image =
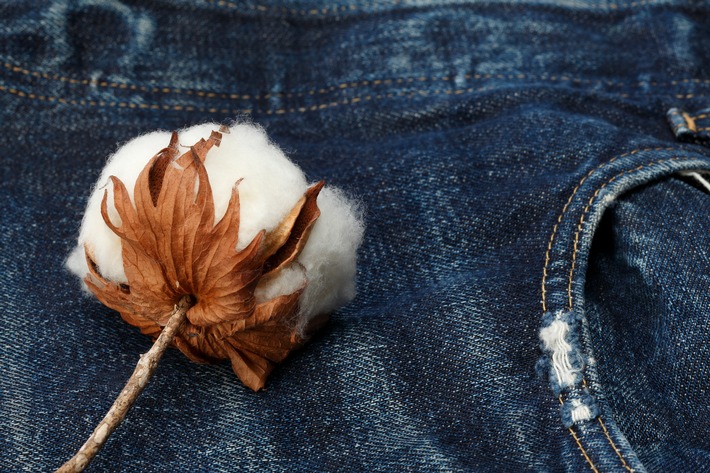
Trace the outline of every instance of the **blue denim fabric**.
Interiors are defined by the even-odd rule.
[[[52,471],[75,452],[113,401],[150,341],[117,315],[81,293],[79,283],[63,269],[64,259],[74,244],[85,202],[107,156],[121,143],[152,129],[172,130],[202,122],[247,119],[263,126],[313,180],[324,179],[363,201],[368,229],[359,263],[357,299],[334,315],[329,327],[275,371],[262,393],[246,390],[227,365],[197,366],[173,350],[89,471],[183,472],[280,471],[405,472],[537,471],[548,472],[710,471],[709,228],[710,196],[690,178],[673,177],[683,170],[710,170],[710,151],[703,140],[710,122],[710,12],[708,2],[667,0],[451,1],[402,0],[322,3],[317,1],[14,1],[0,4],[0,216],[0,327],[0,470],[10,472]],[[544,343],[554,331],[557,344]]]

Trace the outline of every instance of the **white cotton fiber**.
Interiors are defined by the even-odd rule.
[[[240,201],[241,219],[237,248],[244,248],[259,231],[274,229],[302,196],[308,187],[304,173],[270,142],[262,129],[249,124],[237,124],[224,133],[219,147],[213,147],[207,155],[205,165],[213,193],[217,221],[224,215],[235,183],[241,180],[238,186]],[[318,196],[317,203],[321,213],[313,228],[307,243],[297,260],[266,287],[260,288],[256,295],[257,299],[266,300],[278,295],[290,293],[302,286],[305,278],[308,282],[300,303],[301,323],[317,315],[331,312],[354,297],[356,252],[362,240],[364,228],[356,205],[336,189],[326,186]],[[121,223],[113,206],[112,191],[108,176],[114,176],[123,181],[131,196],[138,176],[149,160],[169,143],[171,134],[167,132],[153,132],[134,139],[123,146],[109,159],[89,200],[76,247],[67,260],[67,268],[83,279],[88,271],[84,255],[84,244],[92,251],[100,273],[108,279],[121,283],[127,282],[123,267],[120,238],[109,229],[103,220],[100,210],[105,188],[109,191],[109,215],[114,223]],[[202,138],[207,139],[212,131],[219,129],[219,125],[209,123],[178,131],[180,145],[192,145]]]

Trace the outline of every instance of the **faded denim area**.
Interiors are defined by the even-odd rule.
[[[637,189],[619,201],[602,220],[593,244],[587,282],[587,303],[592,347],[597,359],[599,375],[598,381],[604,388],[611,411],[651,471],[671,471],[707,468],[708,457],[695,454],[707,449],[707,435],[710,406],[706,398],[710,377],[710,345],[707,340],[710,323],[710,232],[710,195],[707,189],[694,186],[693,178],[685,181],[673,178]],[[673,455],[660,455],[662,451],[677,452]]]
[[[183,472],[281,471],[406,472],[536,471],[549,472],[710,471],[708,395],[708,196],[692,181],[668,177],[684,170],[710,169],[710,151],[701,139],[710,105],[710,4],[699,1],[374,1],[352,2],[132,1],[4,1],[0,7],[0,216],[0,327],[0,470],[10,472],[50,471],[74,454],[106,411],[151,342],[83,292],[62,265],[76,238],[86,200],[107,156],[132,137],[154,129],[172,130],[207,121],[249,120],[262,125],[314,181],[324,179],[360,199],[366,211],[367,234],[360,256],[357,299],[334,315],[328,328],[276,370],[262,393],[245,389],[227,365],[195,365],[173,350],[89,471]]]

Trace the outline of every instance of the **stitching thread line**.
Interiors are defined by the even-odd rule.
[[[580,218],[576,233],[571,267],[570,271],[568,287],[569,310],[572,310],[572,290],[574,279],[575,262],[578,252],[578,247],[579,235],[585,222],[585,218],[594,202],[600,194],[602,190],[622,176],[629,174],[664,163],[674,161],[680,158],[675,157],[656,161],[647,164],[643,164],[632,169],[628,169],[613,176],[600,186],[590,198]],[[608,441],[622,463],[622,466],[628,471],[633,472],[634,470],[630,468],[622,454],[609,434],[607,429],[600,416],[598,419]],[[569,428],[579,447],[583,448],[578,438],[571,428]],[[594,466],[585,453],[585,458],[587,458],[593,471],[597,471]]]
[[[581,441],[572,427],[569,427],[568,430],[574,439],[583,456],[587,462],[594,473],[599,473],[599,472],[587,451],[582,444]],[[560,405],[563,405],[564,403],[562,395],[559,395],[558,398]]]
[[[543,269],[543,274],[541,287],[542,291],[542,306],[543,312],[547,312],[547,298],[546,300],[547,291],[546,287],[548,276],[548,270],[550,263],[551,254],[555,238],[560,225],[573,199],[585,181],[598,171],[607,166],[622,158],[636,154],[640,152],[657,151],[672,151],[678,148],[662,147],[636,149],[616,156],[592,169],[580,180],[573,190],[558,217],[549,239],[545,256],[545,263]]]
[[[61,97],[50,96],[21,91],[15,88],[0,85],[0,90],[18,96],[43,101],[85,106],[102,106],[159,110],[179,110],[229,114],[234,113],[238,114],[243,113],[248,114],[253,113],[253,109],[229,109],[213,107],[202,107],[186,105],[151,104],[120,101],[112,101],[77,99],[68,99]],[[355,104],[360,102],[407,96],[411,98],[418,96],[457,95],[492,89],[489,87],[480,88],[454,89],[426,91],[427,90],[404,91],[397,93],[370,95],[301,107],[285,108],[273,110],[265,110],[264,113],[268,115],[280,115],[288,113],[314,111],[321,110],[338,106]]]
[[[586,221],[585,219],[595,201],[603,190],[620,177],[629,174],[664,163],[670,162],[680,159],[677,157],[659,160],[630,169],[625,170],[611,177],[599,187],[589,199],[580,218],[575,234],[572,259],[570,270],[567,290],[568,296],[568,310],[573,310],[573,303],[572,292],[576,262],[579,249],[579,236]],[[602,168],[624,157],[647,151],[672,151],[677,148],[666,148],[659,147],[651,148],[637,149],[617,156],[595,167],[584,176],[574,188],[558,217],[548,242],[543,271],[542,292],[542,299],[543,311],[547,312],[546,299],[546,279],[548,275],[547,270],[550,260],[551,251],[557,231],[572,201],[585,181]],[[610,435],[606,426],[600,415],[598,421],[607,440],[626,470],[632,473],[636,471],[631,468],[618,447]],[[593,472],[598,473],[597,469],[573,428],[571,427],[567,429],[573,437],[577,445]],[[558,398],[561,404],[564,402],[561,395]]]
[[[624,468],[631,473],[636,471],[628,465],[623,455],[614,442],[609,433],[606,426],[602,420],[602,416],[598,416],[598,421],[601,426],[604,433],[610,444],[621,461]]]
[[[569,275],[567,291],[568,295],[568,310],[573,310],[572,292],[574,281],[575,269],[578,252],[578,246],[579,236],[583,227],[586,222],[585,219],[593,204],[602,191],[609,185],[624,175],[629,174],[664,163],[678,160],[678,157],[674,157],[655,161],[647,164],[640,165],[635,168],[623,171],[612,177],[600,186],[589,199],[580,218],[575,235],[575,240],[570,270]]]
[[[228,114],[253,114],[255,109],[232,109],[212,107],[206,107],[187,105],[178,105],[139,103],[123,101],[114,101],[79,99],[70,99],[27,92],[0,84],[0,90],[17,96],[43,101],[82,106],[117,107],[123,108],[161,110],[192,111]],[[347,105],[353,105],[360,102],[375,101],[386,99],[402,97],[413,98],[419,96],[424,97],[446,95],[452,96],[485,91],[496,90],[497,86],[484,86],[476,88],[472,87],[461,89],[412,90],[393,93],[371,95],[350,98],[306,106],[263,110],[264,115],[282,115],[290,113],[303,113],[311,111],[317,111]]]
[[[82,99],[70,99],[27,92],[0,84],[0,91],[21,97],[41,101],[83,106],[114,107],[134,109],[189,111],[228,114],[253,114],[255,110],[250,108],[238,109],[232,109],[213,107],[206,107],[187,105],[178,105],[138,103],[123,101],[113,101]],[[303,113],[311,111],[318,111],[339,106],[352,105],[360,102],[375,101],[392,98],[403,97],[454,95],[495,90],[494,86],[476,88],[472,87],[462,89],[430,90],[423,90],[401,91],[397,93],[393,93],[370,95],[339,100],[307,106],[273,109],[267,109],[262,112],[266,115],[281,115],[293,113]],[[622,97],[628,97],[628,94],[618,94]]]
[[[599,415],[598,420],[608,441],[621,461],[624,468],[631,473],[636,471],[628,465],[620,451],[611,437],[601,417]],[[587,451],[571,426],[568,429],[585,459],[588,463],[590,467],[594,472],[599,473],[595,465]],[[564,403],[562,395],[558,395],[558,400],[562,406]],[[586,380],[583,380],[583,383],[586,388]]]
[[[322,95],[340,90],[350,90],[369,86],[392,85],[397,85],[437,81],[450,82],[454,80],[451,76],[425,76],[390,79],[379,79],[345,82],[336,85],[314,89],[303,92],[286,93],[246,94],[208,91],[160,86],[149,87],[112,81],[95,81],[88,79],[79,79],[52,73],[36,71],[21,67],[8,62],[2,62],[3,68],[22,75],[84,86],[94,85],[99,87],[111,89],[137,91],[153,93],[187,95],[211,99],[244,100],[267,100],[271,98],[298,98],[317,95]],[[604,85],[612,87],[628,87],[628,85],[613,81],[600,79],[596,80],[575,78],[567,75],[539,75],[519,73],[515,74],[500,74],[466,74],[462,76],[467,80],[485,80],[492,79],[515,80],[527,80],[553,82],[570,82],[574,84],[591,84]],[[689,83],[710,84],[710,79],[684,79],[670,81],[669,83],[655,82],[647,83],[653,86],[681,85]],[[685,99],[705,96],[703,94],[676,94],[674,98]],[[636,88],[646,85],[640,82],[631,85]],[[629,94],[619,94],[624,97]]]
[[[595,473],[600,473],[591,459],[587,451],[586,451],[576,433],[572,427],[569,427],[568,430],[571,434],[575,441],[578,447],[581,451],[585,459],[588,463],[591,469]]]
[[[608,441],[621,461],[624,468],[631,473],[636,471],[628,465],[623,455],[611,437],[609,433],[605,424],[602,419],[602,415],[599,415],[597,419]],[[587,383],[587,380],[583,378],[582,383],[584,387],[589,390],[589,387]]]

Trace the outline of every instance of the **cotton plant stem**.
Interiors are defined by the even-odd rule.
[[[149,351],[141,356],[132,375],[104,418],[95,429],[90,437],[73,457],[58,469],[55,473],[67,473],[82,472],[105,444],[109,437],[121,423],[155,371],[161,357],[172,341],[176,332],[185,321],[187,311],[190,307],[191,303],[189,295],[181,299],[161,333]]]

